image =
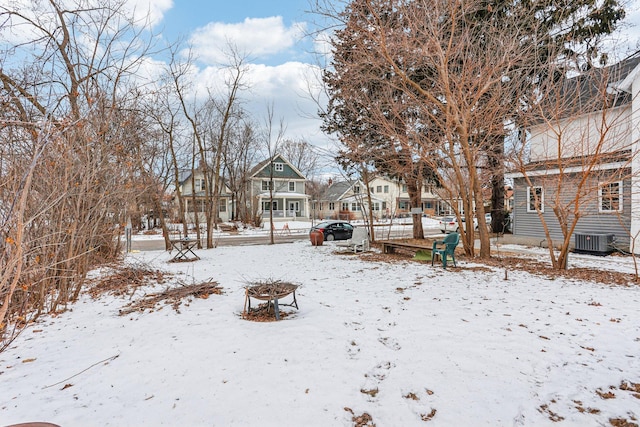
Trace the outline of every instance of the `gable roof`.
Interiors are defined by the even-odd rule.
[[[333,201],[340,200],[345,196],[353,186],[359,183],[359,181],[338,181],[332,183],[325,191],[323,195],[322,200]]]
[[[291,174],[275,173],[274,171],[274,178],[302,179],[306,180],[306,178],[300,171],[281,155],[275,155],[270,159],[266,159],[259,163],[251,169],[250,174],[250,178],[270,178],[269,168],[272,163],[282,163],[287,165],[291,170]]]
[[[617,80],[612,82],[612,86],[620,90],[623,90],[630,93],[631,91],[631,85],[638,75],[640,71],[640,51],[638,51],[618,63],[611,66],[610,76],[619,78]]]
[[[631,90],[631,85],[640,72],[640,50],[632,55],[615,64],[600,68],[593,68],[579,75],[563,79],[559,85],[547,96],[541,102],[544,110],[559,112],[558,118],[574,116],[585,114],[630,104],[632,99]],[[533,125],[540,124],[544,120],[540,117],[533,121]]]

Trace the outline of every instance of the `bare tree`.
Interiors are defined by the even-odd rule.
[[[247,197],[247,188],[249,181],[249,172],[256,159],[259,142],[253,125],[243,120],[239,120],[234,122],[228,137],[228,143],[223,153],[223,157],[224,175],[232,195],[232,219],[241,221],[248,223],[252,221],[251,213],[248,208],[249,204]]]
[[[118,224],[122,224],[124,215],[140,190],[137,180],[136,166],[128,160],[136,142],[123,137],[128,126],[126,108],[131,102],[132,93],[122,89],[125,82],[134,76],[149,46],[150,34],[146,22],[133,20],[121,1],[106,1],[97,6],[81,0],[61,4],[51,0],[46,2],[33,2],[19,10],[15,4],[0,5],[1,36],[14,55],[1,58],[0,70],[3,149],[1,175],[2,244],[0,334],[5,337],[8,321],[27,320],[43,312],[62,310],[68,302],[78,296],[86,274],[92,266],[119,256]],[[19,34],[23,39],[7,38],[10,33]]]
[[[302,140],[286,140],[282,142],[279,152],[295,167],[306,177],[313,177],[317,172],[319,164],[319,154],[309,142]]]
[[[274,122],[274,106],[271,104],[267,106],[263,139],[263,144],[267,157],[269,165],[268,169],[269,177],[268,185],[269,197],[269,211],[270,233],[270,244],[274,244],[274,236],[273,209],[274,195],[277,190],[275,187],[274,173],[275,169],[274,162],[281,146],[284,140],[284,135],[286,131],[286,127],[283,119],[280,119],[277,125]]]

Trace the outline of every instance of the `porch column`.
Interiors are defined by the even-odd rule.
[[[283,197],[283,204],[284,202],[283,211],[283,218],[285,219],[287,218],[288,206],[287,198],[285,197]]]

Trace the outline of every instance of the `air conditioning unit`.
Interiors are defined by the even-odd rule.
[[[579,233],[575,232],[574,237],[575,246],[574,250],[576,253],[580,253],[598,255],[606,255],[612,253],[614,249],[613,245],[615,241],[615,234],[587,233]]]

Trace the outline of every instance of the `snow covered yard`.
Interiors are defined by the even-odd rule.
[[[25,330],[9,349],[0,354],[0,425],[39,420],[64,426],[352,426],[356,425],[399,426],[598,426],[640,422],[640,288],[556,277],[552,279],[510,269],[507,281],[503,269],[465,262],[448,270],[407,260],[377,261],[366,255],[335,254],[331,244],[313,248],[307,240],[283,245],[222,247],[197,251],[202,260],[190,263],[168,263],[171,254],[159,250],[128,255],[127,263],[143,264],[172,273],[163,284],[138,288],[134,295],[104,295],[94,301],[89,295],[57,317],[47,317]],[[284,308],[289,316],[278,322],[257,323],[242,319],[246,285],[265,279],[283,280],[300,285],[296,293],[300,309]],[[211,280],[218,282],[224,293],[182,302],[178,312],[170,307],[120,316],[119,310],[148,293],[158,292],[178,283],[197,283]],[[572,266],[584,260],[596,269],[616,262],[629,269],[630,261],[621,257],[573,258]]]

